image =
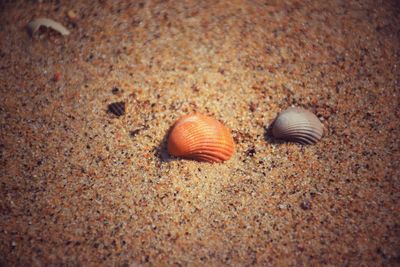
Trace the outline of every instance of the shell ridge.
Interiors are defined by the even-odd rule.
[[[205,150],[203,149],[200,149],[196,150],[189,154],[220,154],[229,155],[234,151],[229,150],[209,149]]]
[[[192,130],[192,128],[188,128],[184,129],[184,133],[188,139],[194,138],[202,136],[207,136],[206,132],[207,133],[209,134],[213,133],[217,133],[218,131],[218,129],[212,128],[210,127],[204,128],[208,130],[206,131],[204,131],[204,129],[197,127],[192,127],[196,129]],[[214,137],[217,138],[219,137]]]
[[[300,135],[308,135],[313,136],[317,138],[323,137],[321,136],[323,135],[318,132],[305,130],[293,130],[291,131],[286,131],[281,133],[281,136],[285,136]]]
[[[321,125],[312,124],[308,123],[299,123],[297,124],[292,124],[289,126],[285,127],[286,129],[299,128],[301,127],[312,128],[316,130],[320,131],[323,126],[321,128]]]
[[[319,138],[319,136],[311,135],[307,133],[302,133],[296,132],[295,134],[287,135],[285,136],[289,137],[293,136],[293,137],[297,136],[301,137],[310,138],[318,140]]]
[[[227,160],[229,157],[229,155],[225,155],[209,153],[193,153],[195,154],[191,154],[191,156],[196,157],[206,157],[217,158],[221,160]]]
[[[212,153],[219,152],[228,155],[232,153],[234,151],[232,150],[227,148],[225,149],[220,149],[217,147],[208,147],[204,148],[200,147],[189,152],[190,154],[203,153],[201,154],[208,153]]]

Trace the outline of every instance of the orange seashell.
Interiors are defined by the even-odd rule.
[[[234,154],[234,142],[229,128],[226,127],[216,119],[200,114],[194,114],[181,117],[172,127],[169,135],[168,144],[168,151],[170,155],[199,161],[214,162],[220,162],[228,160]]]

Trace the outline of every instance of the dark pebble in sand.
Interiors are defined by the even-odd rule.
[[[113,87],[111,91],[113,92],[111,93],[115,95],[121,92],[123,91],[121,89],[117,87]]]
[[[303,210],[307,210],[311,209],[311,203],[308,201],[303,201],[300,205],[300,206]]]
[[[130,133],[130,136],[133,137],[137,135],[140,131],[142,129],[134,129],[136,130],[132,130]]]
[[[253,157],[256,153],[256,152],[255,148],[251,148],[246,151],[247,156]]]

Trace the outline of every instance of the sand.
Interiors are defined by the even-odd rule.
[[[127,1],[6,1],[0,4],[0,216],[0,265],[11,266],[215,266],[286,265],[391,266],[400,265],[400,180],[399,115],[400,9],[397,1],[367,1],[147,1],[131,3]],[[230,160],[221,165],[171,158],[166,151],[166,139],[169,128],[180,116],[198,111],[218,119],[232,130],[237,150]],[[303,107],[315,113],[325,125],[325,135],[318,144],[305,146],[274,140],[266,132],[277,113],[292,105]],[[70,30],[70,36],[62,36],[51,30],[42,29],[31,38],[26,31],[27,23],[36,17],[48,17],[60,22]],[[125,101],[126,113],[119,117],[107,112],[108,104]]]

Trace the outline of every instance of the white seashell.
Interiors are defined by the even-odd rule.
[[[273,123],[272,128],[272,135],[277,138],[280,139],[297,142],[303,144],[313,144],[320,140],[323,135],[323,125],[315,115],[309,111],[302,108],[296,107],[290,107],[284,111],[279,114]]]
[[[51,19],[45,18],[38,18],[28,23],[28,30],[31,35],[33,35],[37,30],[38,32],[39,28],[43,26],[46,27],[50,28],[58,32],[63,35],[69,35],[70,33],[70,31],[61,24]]]

